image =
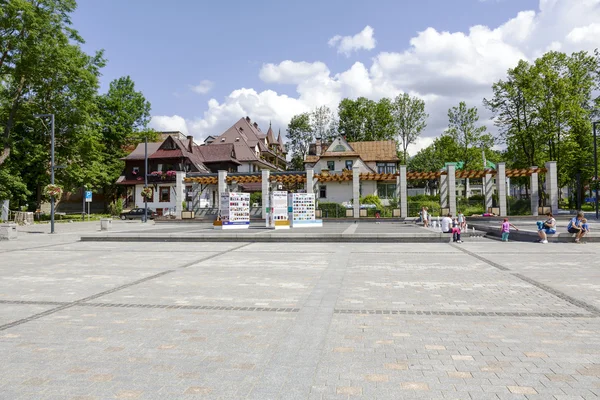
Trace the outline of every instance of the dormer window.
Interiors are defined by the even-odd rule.
[[[225,138],[221,138],[221,142],[225,142],[226,139]]]
[[[236,142],[239,142],[240,140],[239,136],[238,138],[237,136],[235,139]]]

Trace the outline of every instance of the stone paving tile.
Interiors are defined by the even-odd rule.
[[[550,291],[514,276],[514,271],[590,304],[596,299],[598,245],[579,246],[584,258],[565,245],[568,262],[549,263],[542,268],[534,264],[547,251],[555,258],[562,257],[553,247],[493,242],[464,244],[466,248],[482,257],[477,259],[449,245],[357,244],[254,244],[236,249],[241,243],[221,244],[140,243],[133,254],[127,243],[93,243],[55,243],[45,239],[21,250],[2,253],[11,259],[10,267],[0,269],[0,324],[42,313],[39,318],[0,331],[0,398],[37,400],[82,398],[109,399],[353,399],[591,399],[600,397],[600,317]],[[349,310],[460,310],[466,315],[337,314],[340,304]],[[477,315],[476,311],[516,310],[539,311],[540,317],[521,315]],[[278,307],[284,305],[294,306],[296,311],[243,311],[230,306]],[[221,305],[220,309],[159,308],[163,305]],[[116,289],[82,305],[68,302],[104,292],[109,288]],[[16,301],[43,299],[66,302],[54,304],[23,304]],[[137,283],[139,278],[172,268],[174,272]],[[492,262],[509,268],[508,272],[484,262],[488,256]],[[198,264],[193,261],[212,255],[217,256]],[[145,250],[150,261],[139,262]],[[36,268],[41,256],[48,262]],[[571,317],[567,312],[586,316]],[[30,248],[50,244],[47,248]]]

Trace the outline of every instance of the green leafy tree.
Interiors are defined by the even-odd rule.
[[[427,125],[427,119],[429,116],[425,111],[425,102],[417,97],[413,97],[406,93],[396,96],[392,105],[392,114],[393,122],[402,152],[402,161],[405,166],[408,160],[407,153],[407,149],[409,145],[415,143],[418,138]]]
[[[326,106],[321,106],[314,109],[310,114],[310,124],[315,138],[321,138],[325,142],[331,142],[337,135],[337,121],[335,116],[331,109]]]
[[[486,134],[486,126],[478,126],[479,119],[477,107],[468,108],[465,102],[460,102],[459,106],[451,108],[448,112],[449,124],[445,134],[451,137],[458,146],[457,152],[458,160],[464,162],[464,169],[474,168],[478,158],[474,155],[477,154],[470,149],[477,148],[490,148],[493,144],[493,139],[490,135]]]
[[[309,147],[315,138],[313,128],[310,123],[311,117],[309,113],[304,113],[293,116],[287,128],[287,136],[289,143],[289,148],[291,153],[293,169],[298,170],[304,170],[303,164],[305,157],[308,153]]]
[[[339,133],[345,136],[348,141],[363,141],[384,140],[393,139],[395,135],[394,121],[392,115],[392,104],[390,100],[385,97],[378,102],[360,96],[358,99],[354,100],[346,98],[340,102],[338,108],[339,124],[338,129]]]

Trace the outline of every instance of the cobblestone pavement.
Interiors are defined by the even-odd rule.
[[[0,399],[376,399],[594,399],[600,396],[600,245],[504,243],[495,241],[452,244],[120,243],[75,242],[76,237],[49,238],[0,244]]]

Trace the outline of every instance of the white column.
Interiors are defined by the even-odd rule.
[[[270,171],[266,170],[262,170],[262,177],[261,181],[262,193],[262,210],[261,214],[263,219],[267,218],[266,208],[270,206],[270,180],[269,182],[270,176]]]
[[[537,172],[533,172],[530,177],[530,189],[531,211],[532,216],[538,216],[539,204],[539,192],[537,166],[532,166],[531,169]]]
[[[470,180],[471,179],[467,178],[465,179],[466,193],[466,197],[469,198],[471,197]]]
[[[222,170],[218,170],[218,181],[217,185],[218,191],[216,200],[217,202],[219,213],[221,210],[221,201],[220,203],[221,193],[227,192],[227,186],[226,181],[227,175],[227,171]]]
[[[455,217],[457,212],[456,199],[456,175],[455,177],[456,172],[455,165],[447,165],[447,178],[448,202],[449,212]]]
[[[439,191],[440,195],[440,204],[441,208],[447,208],[448,206],[448,176],[445,174],[441,174],[440,177]]]
[[[507,204],[506,181],[506,167],[505,163],[498,163],[497,168],[497,174],[496,179],[498,199],[498,204],[500,216],[507,216]]]
[[[493,175],[489,173],[486,173],[484,178],[483,185],[483,189],[485,200],[485,212],[488,212],[489,208],[493,206],[493,187],[494,189]]]
[[[360,173],[358,161],[357,160],[353,166],[353,198],[354,218],[360,218]]]
[[[549,204],[551,208],[551,212],[554,214],[558,214],[558,192],[557,169],[557,163],[554,161],[550,161],[545,164],[547,170],[546,175],[546,187],[547,197],[549,200]]]
[[[407,167],[404,165],[399,165],[399,175],[396,181],[396,190],[398,195],[397,198],[399,199],[400,213],[401,218],[408,218],[407,195]]]
[[[186,173],[182,171],[177,171],[176,174],[175,198],[175,205],[174,210],[176,219],[181,219],[181,212],[184,211],[182,204],[185,200],[184,187],[185,189],[184,180]]]
[[[306,171],[306,180],[305,187],[306,193],[313,193],[314,191],[314,171],[313,169],[309,169],[307,170]]]

